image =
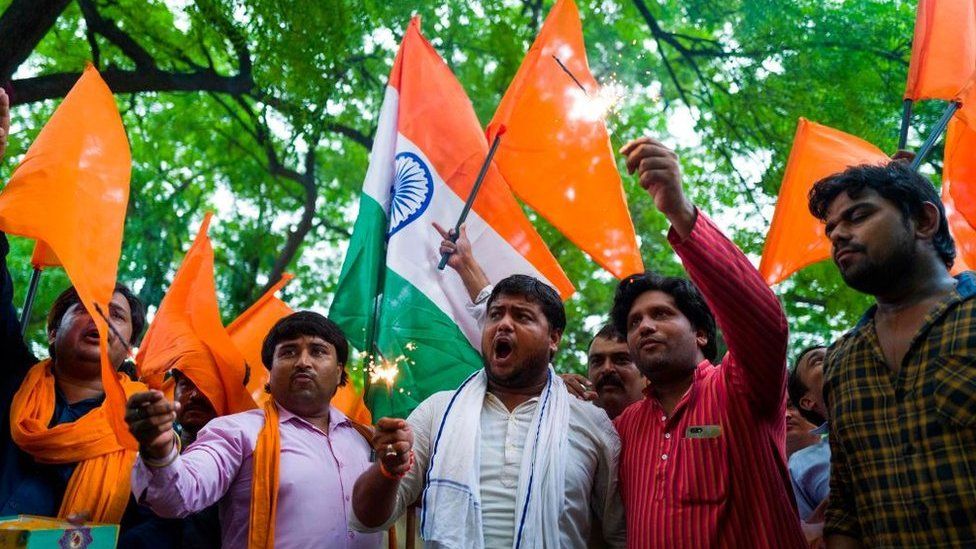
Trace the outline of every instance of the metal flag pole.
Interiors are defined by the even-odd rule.
[[[20,320],[22,333],[22,337],[26,336],[31,314],[37,291],[42,270],[35,266],[32,273]]]
[[[962,106],[956,102],[951,102],[946,108],[942,116],[926,140],[917,152],[911,166],[913,170],[917,170],[946,128],[954,113]]]
[[[459,237],[461,225],[464,223],[471,209],[485,177],[494,155],[500,143],[500,139],[507,129],[505,125],[499,125],[490,148],[460,215],[452,233],[449,238],[452,242],[456,242]],[[443,253],[437,269],[443,270],[446,266],[451,253]]]
[[[904,150],[907,144],[907,140],[912,114],[913,103],[911,99],[905,99],[903,103],[903,111],[900,131],[897,149],[900,150]]]

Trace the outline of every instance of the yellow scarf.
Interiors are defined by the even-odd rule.
[[[279,484],[280,446],[279,413],[272,397],[264,403],[265,423],[258,437],[252,460],[253,464],[249,527],[249,549],[270,549],[274,547],[274,533]]]
[[[53,464],[77,464],[67,486],[58,515],[61,519],[71,515],[89,513],[93,522],[116,523],[120,521],[129,499],[131,470],[136,456],[135,452],[127,451],[120,446],[109,424],[104,405],[92,410],[76,421],[48,427],[53,416],[56,401],[55,380],[49,359],[33,366],[12,401],[10,419],[12,438],[19,447],[40,463]],[[147,389],[143,384],[131,381],[126,375],[118,374],[126,396]]]

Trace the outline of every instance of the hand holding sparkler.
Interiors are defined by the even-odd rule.
[[[377,422],[372,444],[382,468],[394,478],[403,476],[409,471],[412,465],[412,449],[414,437],[411,428],[405,420],[396,418],[382,418]]]
[[[628,173],[637,173],[640,185],[651,195],[658,210],[666,216],[679,236],[684,239],[690,234],[697,218],[697,210],[683,192],[680,164],[676,153],[659,141],[648,137],[642,137],[629,142],[618,151],[625,156]]]

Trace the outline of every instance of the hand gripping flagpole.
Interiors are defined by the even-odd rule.
[[[491,146],[463,208],[458,220],[449,238],[452,242],[456,242],[459,237],[461,226],[465,221],[471,209],[485,177],[494,155],[500,143],[500,139],[507,129],[505,124],[499,125]],[[446,251],[442,256],[437,269],[443,270],[447,264],[451,253]]]
[[[911,165],[912,169],[917,171],[926,157],[945,130],[950,120],[954,114],[960,107],[960,103],[953,101],[946,108],[942,116],[935,126],[933,130],[918,151]]]
[[[42,270],[39,267],[35,266],[32,273],[20,320],[22,333],[22,337],[26,336],[31,314],[37,291]]]

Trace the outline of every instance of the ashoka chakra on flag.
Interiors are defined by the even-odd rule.
[[[422,215],[431,200],[433,192],[433,180],[430,169],[418,155],[408,152],[401,152],[395,156],[395,174],[392,188],[389,215],[389,229],[388,236],[392,235]]]

